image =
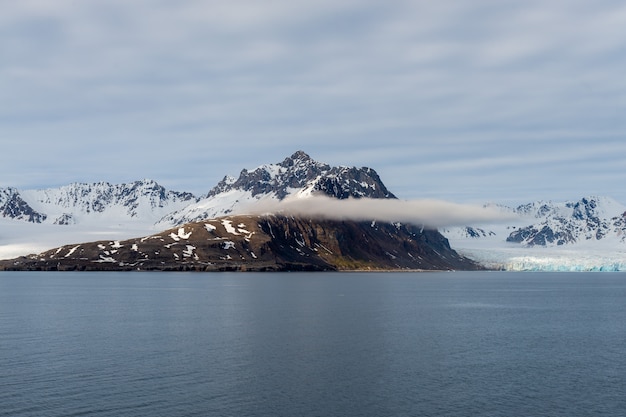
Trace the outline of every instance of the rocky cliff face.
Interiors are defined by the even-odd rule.
[[[459,255],[451,249],[446,239],[436,231],[424,230],[408,225],[365,222],[318,220],[269,215],[265,216],[230,216],[187,224],[152,236],[122,241],[105,241],[64,246],[36,255],[0,262],[0,269],[11,270],[191,270],[214,271],[237,270],[259,271],[332,270],[443,270],[458,269],[471,270],[480,268],[477,264]]]
[[[11,188],[0,189],[0,215],[3,217],[17,220],[21,220],[33,223],[40,223],[46,220],[47,216],[34,210],[22,197],[17,189]]]

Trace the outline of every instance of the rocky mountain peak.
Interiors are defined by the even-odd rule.
[[[309,155],[302,151],[298,151],[279,163],[263,165],[251,171],[243,169],[236,180],[227,176],[221,181],[207,194],[207,198],[215,197],[220,194],[234,190],[250,191],[253,197],[261,195],[272,195],[279,199],[283,199],[295,189],[302,189],[325,194],[337,198],[359,197],[382,198],[396,198],[386,188],[375,171],[371,168],[341,167],[331,167],[330,165],[313,160]]]
[[[365,167],[360,168],[341,166],[333,167],[325,163],[316,161],[303,151],[297,151],[279,163],[262,165],[252,170],[243,169],[237,179],[229,176],[224,177],[203,199],[180,210],[166,215],[161,219],[160,224],[171,226],[232,214],[240,213],[243,208],[265,198],[282,200],[289,196],[306,197],[312,194],[318,194],[340,199],[351,198],[395,198],[382,182],[375,170]]]
[[[313,164],[317,164],[309,155],[302,151],[298,150],[293,154],[289,157],[285,158],[279,165],[287,168],[293,166]]]

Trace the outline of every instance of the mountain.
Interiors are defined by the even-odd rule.
[[[75,183],[57,188],[21,191],[11,188],[0,190],[0,214],[6,218],[34,223],[50,223],[58,225],[69,225],[92,220],[100,221],[104,217],[149,222],[153,223],[167,213],[196,201],[196,197],[190,193],[169,191],[151,179],[124,184],[111,184],[107,182],[91,183]]]
[[[266,164],[252,170],[243,169],[238,178],[226,176],[201,199],[190,194],[169,191],[150,180],[118,185],[106,183],[75,184],[55,189],[28,191],[8,190],[1,201],[10,209],[11,218],[40,228],[49,225],[48,233],[81,228],[92,231],[95,224],[119,224],[127,233],[129,224],[142,224],[165,231],[139,238],[75,240],[90,243],[64,244],[54,249],[0,263],[4,269],[51,270],[126,270],[130,269],[167,270],[285,270],[422,269],[426,270],[481,269],[476,263],[457,254],[439,232],[405,224],[370,221],[326,220],[274,214],[262,215],[244,215],[250,205],[260,201],[279,201],[288,197],[305,199],[313,195],[323,195],[338,199],[365,198],[396,199],[372,168],[334,167],[315,161],[301,150],[275,164]]]
[[[448,228],[440,230],[450,241],[454,248],[464,254],[480,261],[489,266],[507,269],[554,270],[626,270],[626,207],[609,197],[589,196],[578,200],[562,202],[540,201],[525,204],[512,208],[500,205],[501,210],[518,215],[519,220],[513,223],[499,224],[475,225],[457,228]]]
[[[0,262],[0,270],[190,270],[213,271],[241,270],[254,271],[343,270],[399,270],[408,269],[439,270],[458,269],[471,270],[482,269],[476,263],[457,254],[442,235],[433,230],[425,230],[409,225],[368,222],[317,220],[274,215],[254,216],[241,215],[217,218],[188,224],[146,237],[120,241],[104,241],[67,245],[35,255]]]
[[[145,221],[153,221],[159,214],[168,212],[197,200],[192,193],[169,191],[151,179],[129,183],[113,184],[106,182],[88,184],[84,183],[75,183],[55,189],[48,189],[22,192],[22,195],[34,206],[45,212],[50,212],[55,224],[68,224],[67,218],[71,219],[71,223],[86,219],[90,217],[97,218],[107,215],[119,218],[134,219]]]
[[[539,245],[543,246],[571,244],[583,241],[608,239],[613,238],[623,242],[626,237],[624,223],[626,208],[612,199],[605,197],[586,197],[574,202],[568,202],[559,204],[547,203],[536,203],[518,207],[517,212],[521,214],[529,214],[535,218],[537,222],[511,232],[507,238],[508,242],[520,243],[531,246]]]
[[[60,187],[37,190],[20,190],[13,188],[0,189],[0,260],[37,252],[71,242],[111,238],[121,239],[148,234],[161,229],[155,227],[155,223],[167,214],[186,206],[198,200],[193,194],[168,190],[151,179],[122,184],[112,184],[107,182],[91,183],[75,183]]]
[[[321,194],[340,199],[353,198],[396,198],[384,185],[376,172],[372,168],[340,167],[332,167],[324,163],[318,162],[302,151],[298,151],[280,163],[263,165],[251,171],[244,169],[237,178],[226,176],[200,200],[162,218],[159,224],[164,225],[178,225],[239,212],[262,199],[282,200],[288,196],[305,197],[314,193]]]
[[[507,242],[518,243],[524,246],[558,246],[605,239],[626,243],[626,228],[624,227],[626,212],[625,206],[608,197],[582,197],[579,201],[571,201],[556,203],[549,201],[539,201],[521,205],[514,208],[499,206],[500,210],[517,214],[519,218],[517,222],[506,225],[504,234],[501,226],[482,227],[470,226],[454,229],[447,229],[445,232],[458,238],[475,239],[492,238],[503,239]]]
[[[287,197],[305,197],[315,194],[328,195],[338,199],[367,197],[372,198],[395,198],[372,168],[334,167],[314,160],[304,152],[298,151],[278,163],[263,165],[251,170],[243,169],[238,178],[226,176],[205,195],[199,198],[190,193],[171,191],[151,180],[136,181],[128,184],[94,183],[76,183],[61,187],[41,190],[18,190],[13,188],[0,190],[0,260],[40,252],[72,242],[85,242],[103,239],[119,240],[146,235],[191,222],[246,212],[246,207],[261,200],[278,201]]]
[[[68,225],[119,220],[155,224],[159,227],[167,227],[238,212],[250,204],[263,199],[281,200],[290,195],[307,196],[313,193],[324,194],[338,199],[367,197],[372,198],[395,198],[372,168],[334,167],[315,161],[300,150],[279,163],[263,165],[251,171],[243,169],[237,179],[227,176],[200,199],[190,193],[167,190],[151,179],[121,184],[112,184],[107,182],[91,183],[76,183],[56,188],[20,191],[14,188],[0,189],[0,215],[5,218],[33,223],[46,223],[60,225]]]
[[[149,236],[159,231],[220,217],[254,213],[249,208],[259,202],[272,202],[287,199],[305,199],[313,195],[323,195],[338,199],[356,198],[396,199],[373,169],[341,166],[334,167],[314,160],[304,152],[298,151],[280,162],[242,170],[237,178],[226,176],[203,196],[197,197],[190,193],[168,190],[150,179],[125,184],[95,183],[76,183],[61,187],[41,190],[0,189],[0,259],[13,258],[65,245],[69,242],[120,241],[138,236]],[[518,220],[509,223],[468,225],[464,227],[443,228],[439,231],[448,239],[452,248],[464,256],[478,261],[491,268],[514,270],[626,270],[626,207],[607,197],[588,196],[577,200],[565,202],[539,201],[512,207],[494,205],[497,210],[517,216]]]

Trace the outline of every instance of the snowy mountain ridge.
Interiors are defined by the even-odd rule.
[[[456,239],[504,238],[507,242],[519,243],[525,246],[557,246],[607,238],[612,238],[626,243],[626,230],[625,225],[626,207],[609,197],[589,196],[576,201],[559,202],[541,201],[520,205],[514,209],[502,205],[499,209],[519,215],[519,222],[512,224],[507,224],[505,230],[498,226],[470,226],[450,229],[446,232]]]
[[[529,245],[560,245],[579,242],[585,240],[600,240],[606,237],[618,238],[623,243],[625,238],[624,217],[626,207],[607,197],[595,197],[591,196],[575,202],[568,202],[556,207],[545,215],[538,218],[542,221],[515,231],[506,239],[511,242],[517,242]]]
[[[21,191],[11,188],[0,190],[0,212],[3,217],[35,223],[51,223],[57,225],[68,225],[108,217],[115,217],[121,219],[134,219],[153,223],[163,215],[197,200],[192,194],[167,190],[153,180],[142,180],[125,184],[111,184],[107,182],[91,183],[75,183],[57,188]]]

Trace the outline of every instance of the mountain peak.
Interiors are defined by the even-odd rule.
[[[304,163],[314,162],[310,156],[306,153],[304,151],[298,150],[289,157],[285,158],[282,163],[279,164],[280,166],[287,167],[295,165],[299,162]]]
[[[165,217],[161,222],[177,225],[192,221],[198,221],[208,218],[237,213],[241,208],[262,198],[281,200],[290,195],[304,197],[314,194],[320,194],[339,199],[354,198],[396,198],[393,194],[387,190],[375,170],[365,167],[360,168],[343,166],[335,167],[314,160],[304,152],[299,150],[279,163],[262,165],[252,170],[243,169],[236,180],[226,177],[210,190],[203,200],[186,208],[180,212],[174,213]]]
[[[260,195],[271,195],[281,200],[299,188],[305,194],[315,192],[342,199],[350,197],[359,198],[363,197],[378,198],[396,198],[386,188],[374,170],[366,167],[361,168],[351,167],[332,167],[327,164],[315,161],[304,151],[298,150],[278,164],[263,165],[252,171],[242,170],[239,178],[234,182],[221,184],[212,191],[209,196],[217,195],[216,191],[222,192],[236,189],[250,192],[253,197]]]

